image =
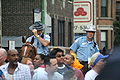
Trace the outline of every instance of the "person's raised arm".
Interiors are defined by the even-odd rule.
[[[32,31],[34,34],[38,39],[40,43],[44,46],[48,46],[50,42],[44,39],[39,35],[37,34],[37,30],[33,29],[35,30],[32,30]]]

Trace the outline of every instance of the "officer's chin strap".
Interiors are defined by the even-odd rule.
[[[96,42],[94,40],[94,44],[93,48],[97,47],[96,46]]]

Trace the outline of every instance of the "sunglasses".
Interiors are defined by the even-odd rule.
[[[66,55],[62,54],[64,55],[58,55],[55,57],[64,57]]]

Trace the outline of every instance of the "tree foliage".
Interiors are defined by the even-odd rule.
[[[114,46],[120,46],[120,21],[115,21],[113,24],[114,28],[113,26],[114,32]]]

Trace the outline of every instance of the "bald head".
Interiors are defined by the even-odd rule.
[[[4,48],[0,48],[0,66],[4,64],[7,57],[7,52]]]
[[[4,48],[0,48],[0,54],[4,54],[2,55],[7,56],[7,52]]]
[[[17,50],[15,49],[11,49],[7,51],[9,52],[8,53],[7,58],[9,62],[10,63],[14,65],[17,65],[17,63],[19,59],[19,54]]]
[[[12,49],[8,50],[8,55],[12,54],[13,53],[17,53],[19,52],[15,49]]]

